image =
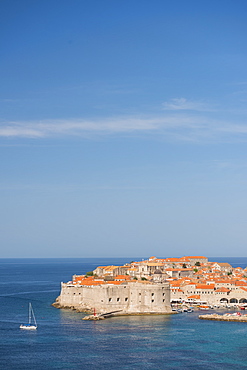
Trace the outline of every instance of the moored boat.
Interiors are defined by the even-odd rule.
[[[209,306],[205,305],[200,305],[198,308],[201,310],[209,310]]]

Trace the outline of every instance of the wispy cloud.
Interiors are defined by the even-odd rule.
[[[162,123],[159,118],[154,119],[148,118],[127,117],[123,118],[116,117],[115,118],[92,120],[69,119],[61,120],[24,121],[15,121],[3,123],[0,128],[0,136],[7,137],[23,137],[38,138],[62,135],[80,135],[88,133],[114,133],[157,130]]]
[[[182,98],[175,98],[163,103],[162,106],[164,110],[170,110],[179,111],[183,110],[198,111],[211,111],[212,109],[212,107],[211,107],[205,103],[198,101],[186,100],[188,99]]]
[[[181,129],[190,130],[202,127],[207,124],[204,118],[199,119],[195,117],[183,116],[175,117],[177,116],[139,117],[127,116],[125,117],[115,117],[93,120],[68,119],[64,120],[58,120],[26,121],[14,121],[2,123],[0,127],[0,136],[5,137],[16,137],[39,138],[58,136],[73,136],[93,134],[118,134],[125,133],[146,132],[171,131]]]
[[[3,122],[0,126],[0,137],[17,138],[33,138],[38,139],[54,137],[75,136],[80,136],[89,137],[97,135],[118,135],[122,134],[131,135],[144,134],[155,135],[159,137],[163,136],[167,139],[188,141],[223,140],[231,141],[236,140],[247,140],[247,124],[244,122],[235,122],[211,118],[202,114],[195,115],[182,112],[178,112],[168,115],[136,117],[131,116],[106,118],[102,119],[91,119],[86,120],[80,119],[49,120],[35,121],[21,121]]]

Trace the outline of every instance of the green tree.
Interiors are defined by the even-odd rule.
[[[195,264],[195,266],[201,266],[200,262],[198,260]]]
[[[93,271],[90,271],[86,273],[86,277],[90,276],[94,276],[94,275]]]

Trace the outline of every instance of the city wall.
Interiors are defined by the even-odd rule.
[[[115,311],[120,311],[119,314],[132,314],[169,313],[171,312],[170,299],[170,291],[169,284],[165,283],[155,284],[146,284],[135,282],[137,283],[126,283],[116,286],[110,284],[106,284],[98,286],[77,286],[67,283],[61,283],[61,293],[53,306],[60,308],[72,308],[81,311],[93,310],[95,309],[97,313],[101,313]]]

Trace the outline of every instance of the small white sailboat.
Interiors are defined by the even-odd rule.
[[[24,325],[20,325],[20,329],[31,330],[36,330],[37,328],[37,324],[34,313],[31,303],[29,303],[29,311],[28,320],[28,324]],[[33,324],[32,322],[33,320]]]

